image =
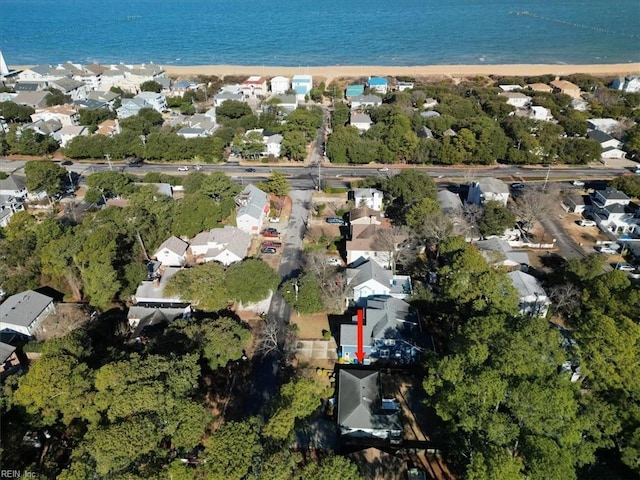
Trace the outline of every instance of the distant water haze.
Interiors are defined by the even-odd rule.
[[[219,64],[281,66],[362,65],[507,64],[598,64],[640,62],[640,2],[636,0],[566,0],[560,1],[516,0],[325,0],[321,2],[308,0],[60,0],[0,0],[0,49],[9,65],[29,65],[66,62],[135,63],[151,62],[166,65],[204,65]]]

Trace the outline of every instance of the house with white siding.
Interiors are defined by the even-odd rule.
[[[191,254],[195,257],[195,261],[199,263],[204,262],[216,261],[226,266],[243,260],[247,256],[251,243],[251,235],[237,227],[227,225],[222,228],[215,228],[208,231],[197,234],[190,242],[190,248]]]
[[[50,314],[55,311],[53,298],[32,290],[28,290],[8,297],[0,306],[0,331],[16,332],[29,337],[35,334],[42,321]]]
[[[236,214],[236,224],[238,228],[250,234],[259,234],[265,219],[268,217],[270,209],[270,202],[267,194],[252,184],[248,184],[244,189],[235,199],[238,207]]]
[[[188,243],[175,236],[171,236],[160,245],[153,255],[154,258],[164,266],[171,267],[180,267],[186,265],[187,255]]]

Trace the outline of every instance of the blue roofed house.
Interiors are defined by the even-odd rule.
[[[304,75],[294,75],[291,83],[291,87],[295,92],[297,97],[300,101],[304,101],[306,96],[309,94],[313,86],[313,80],[311,75]]]
[[[336,418],[342,441],[346,443],[388,442],[390,444],[400,444],[402,435],[402,425],[399,404],[394,398],[384,398],[380,371],[349,367],[339,369],[338,373],[337,398],[337,411]]]
[[[370,259],[353,268],[348,268],[346,272],[347,284],[350,288],[351,295],[347,296],[347,304],[352,302],[360,306],[365,305],[368,298],[375,296],[389,296],[400,299],[403,299],[412,294],[412,286],[410,276],[404,275],[394,275],[390,270],[386,270],[376,262]]]
[[[356,96],[360,96],[364,94],[364,91],[365,85],[354,84],[353,85],[349,85],[346,87],[345,94],[345,98],[348,100]]]
[[[363,332],[362,345],[365,356],[364,365],[380,361],[399,364],[411,363],[419,360],[421,349],[415,344],[420,331],[419,315],[417,310],[403,300],[387,296],[374,296],[367,299],[363,312]],[[345,323],[340,326],[340,348],[339,355],[343,363],[355,363],[358,344],[358,335],[357,316],[354,316],[351,323]]]
[[[0,306],[0,331],[5,331],[16,332],[29,337],[34,335],[43,320],[50,314],[55,311],[53,298],[38,292],[32,290],[28,290],[8,297]]]
[[[368,84],[370,91],[379,93],[383,95],[387,93],[388,89],[388,80],[383,77],[369,77]]]
[[[248,184],[244,189],[236,198],[236,205],[239,207],[236,213],[236,224],[238,228],[250,234],[257,234],[259,233],[265,219],[268,215],[270,210],[270,202],[267,194],[252,184]]]

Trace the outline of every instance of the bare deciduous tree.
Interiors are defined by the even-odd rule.
[[[305,270],[315,275],[318,279],[321,288],[323,303],[328,311],[342,311],[344,306],[344,299],[350,287],[347,285],[347,281],[345,273],[334,266],[328,264],[324,255],[317,253],[310,253],[305,256],[304,262]]]
[[[526,189],[522,194],[515,198],[513,206],[513,210],[516,215],[522,222],[524,231],[527,231],[534,225],[535,221],[547,217],[552,210],[554,206],[558,201],[559,193],[556,188],[551,188],[542,191],[531,189]]]
[[[393,274],[395,274],[398,254],[401,244],[407,237],[406,230],[399,226],[397,226],[390,228],[378,228],[371,245],[373,249],[386,253],[388,263]]]
[[[278,322],[272,319],[265,318],[258,331],[257,340],[256,352],[265,355],[279,350],[279,342],[280,326]]]
[[[580,300],[581,292],[575,284],[571,283],[564,283],[550,288],[549,292],[549,296],[556,308],[556,310],[563,314],[566,314],[572,311],[580,305]]]

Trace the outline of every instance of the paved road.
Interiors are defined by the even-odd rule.
[[[279,383],[279,372],[282,361],[282,350],[284,346],[284,339],[291,312],[291,307],[278,292],[273,297],[267,315],[267,321],[276,322],[279,327],[279,341],[280,351],[254,357],[251,384],[244,410],[247,415],[256,415],[277,394]],[[284,280],[296,276],[301,267],[303,241],[309,209],[311,205],[311,191],[294,190],[289,193],[293,203],[292,210],[283,243],[283,250],[278,271],[279,276]]]

